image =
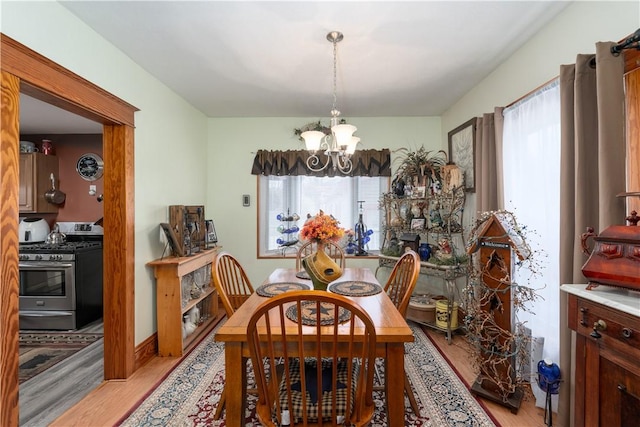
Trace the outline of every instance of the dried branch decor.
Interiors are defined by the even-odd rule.
[[[530,338],[524,332],[524,323],[519,321],[517,315],[519,311],[531,312],[529,305],[538,299],[536,291],[529,286],[517,283],[514,276],[523,277],[527,280],[537,275],[540,270],[537,258],[543,251],[532,251],[526,237],[528,230],[518,224],[513,213],[506,211],[492,211],[482,214],[471,231],[467,251],[473,258],[469,284],[464,293],[467,309],[465,321],[472,350],[472,360],[480,376],[474,385],[478,394],[488,393],[504,404],[518,408],[519,402],[513,404],[514,396],[522,397],[522,384],[530,380],[529,376],[516,371],[515,366],[529,366],[529,355],[526,349]],[[528,270],[530,274],[515,274],[515,270]]]

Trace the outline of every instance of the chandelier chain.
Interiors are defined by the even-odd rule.
[[[333,95],[333,110],[336,110],[337,100],[337,70],[337,41],[333,39]]]

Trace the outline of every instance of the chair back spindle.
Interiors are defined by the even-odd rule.
[[[420,271],[420,260],[418,255],[415,251],[407,250],[396,263],[386,284],[384,290],[389,296],[392,301],[404,318],[406,314],[412,293],[416,286]]]

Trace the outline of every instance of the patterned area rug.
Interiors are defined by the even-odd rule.
[[[35,332],[21,332],[19,336],[19,383],[26,381],[43,372],[82,349],[102,338],[104,334],[92,333],[67,333]]]
[[[117,425],[130,427],[147,426],[188,426],[192,427],[225,426],[225,420],[214,421],[213,416],[224,384],[224,344],[214,342],[210,334],[188,355],[160,385]],[[495,426],[490,418],[443,358],[419,326],[409,323],[414,332],[415,342],[406,345],[405,367],[413,387],[420,410],[420,416],[413,414],[405,395],[405,426],[427,426],[432,427],[453,426]],[[384,393],[375,391],[374,396],[377,409],[371,426],[386,426],[387,422],[384,407]],[[255,396],[249,394],[247,408],[248,415],[246,425],[258,425],[255,415]],[[248,377],[249,387],[254,381],[250,373]]]

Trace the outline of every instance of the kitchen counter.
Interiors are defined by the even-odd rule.
[[[640,291],[635,291],[627,289],[601,285],[591,290],[586,289],[588,285],[584,284],[565,284],[560,286],[560,290],[597,303],[610,308],[638,317],[640,317]]]

